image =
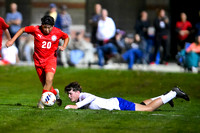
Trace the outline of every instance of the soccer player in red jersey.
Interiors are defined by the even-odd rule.
[[[0,17],[0,50],[1,52],[2,45],[2,36],[4,31],[5,34],[7,39],[10,40],[11,39],[10,34],[8,29],[9,27],[8,23],[7,25],[4,19]],[[0,59],[1,57],[1,53],[0,54]]]
[[[53,17],[46,15],[41,20],[42,23],[41,26],[27,26],[20,29],[11,40],[6,43],[7,47],[11,46],[18,37],[24,32],[25,32],[34,36],[34,52],[33,56],[36,70],[40,80],[43,86],[43,93],[49,91],[55,94],[56,98],[56,102],[59,106],[62,104],[62,100],[60,98],[58,89],[54,89],[52,85],[55,72],[56,72],[57,60],[57,49],[61,50],[62,51],[67,47],[69,40],[69,39],[68,35],[59,29],[55,27],[54,26],[54,21]],[[59,39],[63,39],[64,40],[64,44],[62,46],[58,46],[59,44]],[[44,106],[41,101],[39,101],[38,106],[38,108],[44,108]]]

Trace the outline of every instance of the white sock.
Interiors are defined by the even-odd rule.
[[[175,98],[176,96],[176,92],[172,91],[171,91],[165,95],[162,95],[161,97],[162,101],[164,104],[169,102],[171,100]]]
[[[150,99],[153,101],[159,98],[162,98],[160,97],[165,95],[160,95],[162,96],[158,96]]]

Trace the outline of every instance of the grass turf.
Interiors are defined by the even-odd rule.
[[[108,70],[96,70],[84,69],[66,68],[58,67],[55,76],[53,84],[55,88],[59,88],[63,101],[63,105],[59,108],[56,104],[52,107],[47,107],[43,110],[35,108],[41,95],[42,87],[34,67],[20,67],[10,66],[8,67],[0,67],[0,132],[80,132],[158,132],[198,132],[200,129],[200,99],[199,87],[200,85],[200,74],[182,73],[162,73],[150,72],[130,71]],[[189,95],[192,100],[188,102],[180,99],[174,99],[175,107],[172,108],[167,104],[153,112],[114,111],[100,110],[64,110],[65,105],[71,104],[64,92],[64,86],[73,81],[79,81],[83,88],[83,91],[91,93],[105,98],[109,98],[114,96],[121,97],[134,102],[138,103],[146,99],[160,95],[177,85]]]

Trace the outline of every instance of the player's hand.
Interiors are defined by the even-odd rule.
[[[66,47],[60,46],[57,48],[61,51],[64,51]]]
[[[66,107],[65,105],[65,109],[69,109],[71,108],[67,105]]]
[[[13,43],[10,39],[9,41],[7,41],[5,45],[6,45],[7,48],[13,45],[14,41]]]
[[[77,105],[68,105],[64,107],[66,108],[64,109],[78,109]]]

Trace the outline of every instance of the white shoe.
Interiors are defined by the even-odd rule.
[[[194,67],[192,67],[192,72],[194,73],[198,73],[198,68]]]
[[[44,109],[44,106],[42,102],[40,100],[37,105],[38,108],[43,109]]]

